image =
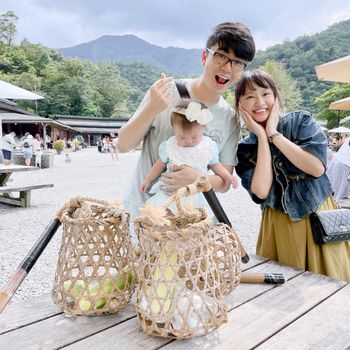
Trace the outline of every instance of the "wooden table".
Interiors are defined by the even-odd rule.
[[[4,186],[7,184],[8,180],[13,172],[21,172],[26,171],[39,170],[39,168],[33,166],[17,165],[8,165],[0,164],[0,186]]]
[[[33,298],[23,302],[8,305],[0,316],[0,349],[92,349],[96,350],[119,349],[201,349],[284,349],[347,349],[350,345],[350,285],[345,282],[281,265],[256,256],[251,256],[251,262],[243,267],[252,272],[282,272],[288,280],[286,284],[279,286],[263,284],[240,284],[226,299],[228,311],[228,322],[206,336],[198,337],[188,340],[177,341],[170,339],[151,337],[144,334],[138,323],[133,304],[116,314],[103,316],[68,318],[55,306],[48,295]]]
[[[4,203],[17,206],[24,207],[29,207],[31,202],[31,191],[35,189],[39,189],[47,187],[53,187],[53,184],[37,184],[15,185],[7,186],[7,183],[12,173],[17,172],[30,171],[35,170],[39,170],[39,167],[20,165],[8,165],[0,164],[0,203]],[[12,195],[13,191],[19,193],[17,198],[12,196]]]

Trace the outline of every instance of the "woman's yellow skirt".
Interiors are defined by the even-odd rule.
[[[258,255],[277,261],[283,264],[326,275],[333,278],[346,281],[350,283],[350,242],[344,242],[319,245],[314,243],[309,217],[295,222],[290,219],[288,215],[268,207],[263,210],[262,218],[256,251]],[[331,195],[324,202],[318,210],[337,209],[336,203]]]

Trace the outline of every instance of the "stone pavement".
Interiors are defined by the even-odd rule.
[[[17,208],[0,203],[0,288],[13,273],[40,236],[47,225],[59,209],[71,198],[79,195],[108,200],[112,200],[117,197],[121,198],[127,186],[139,155],[139,151],[119,155],[120,159],[120,164],[113,162],[109,154],[99,154],[95,147],[70,154],[71,162],[66,164],[64,154],[55,156],[55,163],[53,167],[37,171],[13,174],[13,184],[54,183],[54,187],[36,190],[32,191],[32,206],[28,208]],[[247,251],[251,253],[255,253],[255,243],[258,232],[261,215],[259,206],[253,203],[244,189],[240,187],[218,195],[226,213]],[[16,293],[11,302],[27,299],[34,295],[41,295],[50,291],[52,287],[62,232],[61,227],[57,232]]]

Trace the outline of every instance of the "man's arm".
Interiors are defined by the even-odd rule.
[[[189,166],[184,165],[176,166],[175,165],[170,167],[171,172],[163,173],[161,181],[167,184],[160,188],[166,193],[170,195],[177,191],[180,187],[185,186],[194,182],[198,177],[202,175],[207,175]],[[214,191],[219,192],[225,192],[231,187],[220,176],[216,175],[210,175],[209,178],[211,184]],[[233,173],[233,167],[231,166],[224,165],[225,169],[231,174]]]
[[[166,78],[164,77],[154,83],[148,92],[148,95],[144,104],[127,123],[120,130],[118,136],[118,148],[119,152],[127,152],[137,147],[142,140],[158,114],[167,108],[171,104],[173,96],[172,95],[171,83],[173,79],[172,77]]]

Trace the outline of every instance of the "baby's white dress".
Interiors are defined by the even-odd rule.
[[[192,147],[184,147],[177,144],[175,136],[173,136],[159,145],[159,156],[162,161],[167,164],[167,172],[170,172],[169,167],[173,165],[187,165],[202,172],[207,175],[208,171],[208,165],[213,165],[219,162],[219,154],[217,144],[209,137],[203,136],[201,143]],[[162,206],[170,197],[162,191],[160,187],[166,184],[158,180],[151,188],[149,192],[150,194],[154,194],[147,202],[156,207]],[[202,193],[198,194],[184,198],[183,203],[191,203],[195,207],[205,207],[212,217],[211,211]],[[176,207],[175,203],[169,208],[175,211]]]

